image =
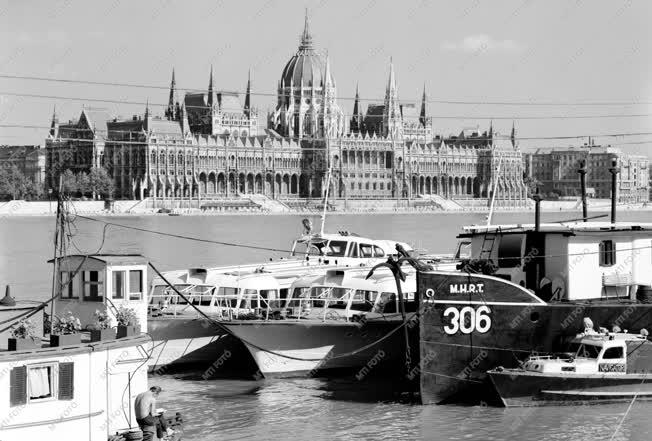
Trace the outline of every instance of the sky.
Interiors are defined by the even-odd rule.
[[[0,0],[0,74],[144,85],[153,87],[121,87],[0,78],[0,144],[43,144],[47,129],[6,127],[1,125],[48,126],[55,104],[60,121],[77,118],[83,105],[107,110],[114,116],[128,117],[144,111],[144,105],[92,102],[88,99],[149,103],[154,113],[162,115],[173,66],[180,89],[206,89],[212,64],[217,89],[244,91],[249,68],[253,79],[254,103],[263,113],[274,108],[276,89],[284,66],[297,49],[307,7],[315,48],[329,56],[340,106],[346,114],[351,114],[357,82],[363,99],[382,102],[391,58],[394,63],[400,100],[419,101],[425,83],[429,101],[515,102],[519,105],[429,103],[428,110],[433,117],[435,132],[448,135],[476,125],[485,131],[492,117],[494,129],[508,135],[514,120],[519,137],[593,135],[615,133],[651,133],[647,137],[597,138],[596,142],[624,143],[622,148],[635,153],[649,153],[652,140],[652,1],[538,1],[534,0],[494,1],[275,0],[247,1],[119,1],[90,2],[73,0],[25,1]],[[586,140],[522,140],[523,148],[578,145]],[[568,116],[619,116],[615,118],[568,118]],[[75,98],[68,99],[19,96],[15,94]],[[556,117],[549,119],[530,119],[537,116]]]

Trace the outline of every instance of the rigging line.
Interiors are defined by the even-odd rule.
[[[230,335],[246,344],[264,352],[283,358],[301,361],[317,361],[337,359],[354,355],[364,351],[382,342],[408,324],[417,313],[412,313],[409,320],[403,322],[399,325],[380,338],[360,348],[348,352],[335,355],[330,355],[320,358],[313,359],[296,357],[276,352],[259,346],[243,338],[237,336],[227,327],[218,321],[210,317],[201,310],[195,305],[163,276],[164,275],[149,261],[149,265],[166,284],[170,287],[185,301],[203,317],[207,320],[226,332]]]
[[[219,245],[237,247],[267,251],[289,253],[292,251],[283,249],[259,246],[230,242],[213,240],[196,237],[177,234],[153,230],[111,222],[104,221],[100,219],[77,214],[76,217],[87,220],[102,223],[121,228],[130,229],[143,232],[188,240]]]
[[[555,102],[551,101],[547,102],[523,101],[475,101],[453,100],[439,100],[427,99],[425,103],[463,105],[494,105],[517,106],[614,106],[647,105],[652,103],[648,101],[619,101],[567,102]],[[163,86],[148,85],[129,83],[107,82],[84,80],[77,80],[58,78],[29,76],[25,76],[8,74],[0,74],[0,78],[5,79],[14,79],[75,84],[97,85],[101,85],[117,87],[126,87],[147,89],[170,90],[170,85]],[[175,90],[179,91],[196,92],[207,92],[207,88],[188,88],[180,87],[175,85]],[[250,95],[257,96],[278,97],[278,92],[267,93],[251,91]],[[366,98],[358,97],[358,101],[384,101],[384,97],[374,98]],[[216,90],[215,93],[243,93],[238,91],[220,90]],[[346,97],[340,96],[336,99],[356,101],[356,97]],[[422,100],[413,100],[407,102],[421,103]]]
[[[623,118],[630,118],[647,117],[652,116],[652,113],[639,113],[635,114],[614,114],[592,115],[582,115],[518,116],[482,116],[466,115],[462,116],[440,115],[435,115],[431,114],[426,117],[431,119],[462,120],[535,120],[547,120],[592,119]],[[19,93],[0,91],[0,95],[28,98],[90,102],[133,105],[145,106],[168,107],[170,104],[161,104],[150,102],[143,102],[118,100],[59,96]],[[198,106],[186,105],[185,108],[209,109],[209,106]],[[234,112],[243,112],[242,108],[234,109],[223,108],[222,110]],[[357,115],[342,112],[342,117],[353,117]],[[297,115],[301,114],[301,110],[297,110],[292,114]]]

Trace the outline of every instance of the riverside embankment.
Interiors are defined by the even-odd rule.
[[[110,216],[108,215],[130,215],[141,216],[166,214],[195,215],[293,215],[306,215],[322,213],[324,204],[315,200],[277,201],[269,198],[259,199],[242,197],[203,201],[173,200],[119,200],[108,204],[103,201],[71,201],[69,207],[71,212],[79,214]],[[457,213],[464,212],[485,213],[489,211],[488,201],[478,200],[445,200],[437,202],[420,199],[402,200],[336,200],[328,204],[328,213],[349,214],[434,213]],[[35,201],[13,200],[0,202],[0,217],[13,216],[47,216],[56,214],[56,201]],[[543,211],[554,212],[581,211],[581,206],[579,200],[559,200],[555,201],[542,201],[541,207]],[[533,205],[511,207],[498,203],[493,210],[497,212],[528,212],[533,210]],[[610,200],[589,200],[589,211],[604,212],[610,210]],[[618,204],[618,210],[646,211],[652,209],[652,204],[645,203]]]

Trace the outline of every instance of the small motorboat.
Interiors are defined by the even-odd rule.
[[[512,369],[496,368],[487,372],[503,404],[507,407],[570,404],[584,404],[594,402],[613,402],[636,399],[652,399],[652,346],[646,330],[642,330],[640,334],[630,334],[626,332],[596,332],[590,330],[575,337],[569,345],[569,351],[561,354],[529,356],[520,368]]]

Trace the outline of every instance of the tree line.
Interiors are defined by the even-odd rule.
[[[62,190],[64,194],[73,197],[98,199],[103,198],[112,198],[114,190],[114,183],[112,179],[104,168],[93,168],[88,172],[75,172],[67,168],[61,175]],[[47,199],[48,195],[45,191],[44,185],[39,183],[28,177],[15,165],[2,165],[0,169],[0,199],[27,200],[40,200]],[[52,192],[57,193],[58,188],[54,188]]]
[[[0,199],[13,199],[36,200],[43,198],[44,194],[44,189],[42,184],[37,183],[32,179],[28,178],[16,165],[0,165]]]

